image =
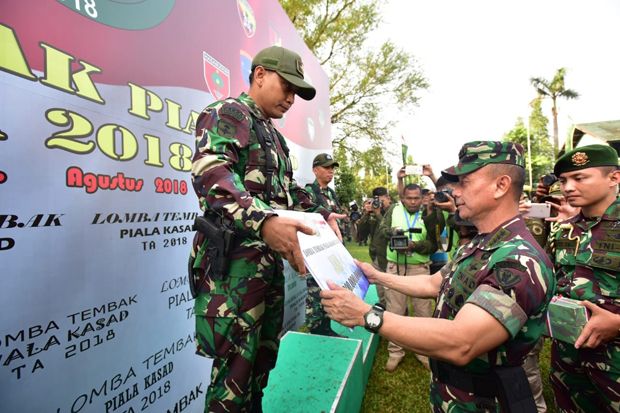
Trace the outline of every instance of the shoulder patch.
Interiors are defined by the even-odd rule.
[[[217,123],[217,130],[218,134],[224,137],[232,138],[234,137],[236,133],[236,129],[237,129],[235,125],[228,121],[223,119],[219,119]]]
[[[516,285],[520,282],[522,277],[508,268],[499,268],[498,269],[496,265],[494,273],[496,279],[500,287],[506,292]]]
[[[493,249],[498,247],[500,243],[508,239],[512,234],[513,233],[505,228],[502,228],[493,235],[488,241],[484,247],[486,248],[484,249]]]
[[[218,112],[220,116],[228,116],[240,122],[244,120],[245,116],[243,112],[238,108],[231,104],[228,104],[221,107]]]
[[[528,268],[519,262],[514,260],[505,260],[507,261],[502,261],[495,264],[493,268],[507,269],[511,269],[509,268],[515,269],[519,271],[526,271],[527,269]]]

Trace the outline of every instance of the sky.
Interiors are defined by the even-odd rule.
[[[431,86],[422,93],[419,105],[410,113],[400,112],[397,107],[387,110],[396,122],[395,134],[404,136],[416,163],[428,163],[437,172],[455,163],[461,144],[473,140],[501,140],[504,134],[512,129],[519,117],[528,118],[530,111],[529,102],[537,96],[529,81],[532,76],[551,80],[557,69],[566,67],[565,86],[581,94],[578,100],[559,100],[559,137],[561,146],[572,124],[620,119],[620,0],[389,0],[383,7],[383,22],[372,35],[372,43],[390,40],[414,56]],[[545,103],[543,110],[549,119],[548,130],[552,135],[551,106]],[[393,159],[393,166],[403,163]]]

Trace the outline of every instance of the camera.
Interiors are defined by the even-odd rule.
[[[440,203],[448,202],[449,201],[449,197],[447,196],[452,196],[452,191],[451,189],[447,189],[445,190],[439,191],[435,193],[435,201],[439,202]]]
[[[415,233],[420,233],[423,231],[419,228],[411,228],[405,231],[401,229],[394,229],[393,234],[390,238],[389,242],[389,246],[391,250],[404,251],[408,250],[409,244],[409,237],[404,232]]]
[[[374,196],[376,197],[373,197],[373,200],[371,205],[373,209],[377,209],[382,207],[383,205],[382,201],[380,200],[378,196]]]
[[[549,187],[555,183],[558,179],[553,173],[551,173],[549,174],[543,175],[541,178],[542,184],[547,187]]]

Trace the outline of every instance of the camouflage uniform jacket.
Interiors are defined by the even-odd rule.
[[[321,213],[326,219],[330,212],[312,203],[309,194],[294,181],[292,168],[285,139],[274,127],[270,119],[266,118],[254,101],[243,92],[237,99],[231,98],[211,104],[199,116],[196,127],[196,147],[192,168],[192,182],[202,210],[212,209],[222,213],[234,226],[237,234],[229,256],[244,257],[247,262],[260,263],[263,254],[273,254],[260,237],[261,225],[268,216],[276,214],[276,209],[291,209]],[[255,121],[266,129],[274,172],[272,176],[270,202],[266,203],[266,154],[257,137]],[[204,239],[199,232],[194,241],[194,249],[199,248]],[[254,266],[245,266],[246,276],[252,276],[255,272]]]
[[[555,233],[554,244],[556,276],[559,294],[573,299],[590,301],[611,312],[620,314],[620,199],[617,198],[607,209],[603,215],[595,219],[588,219],[581,213],[561,224],[559,230]]]
[[[527,354],[535,345],[544,329],[544,315],[555,288],[552,265],[548,257],[529,232],[522,217],[518,215],[498,227],[491,233],[478,235],[470,242],[459,249],[453,261],[446,265],[441,271],[444,276],[434,317],[452,320],[466,302],[480,307],[497,319],[509,333],[509,339],[497,348],[479,356],[463,368],[467,372],[481,374],[487,373],[490,367],[520,365]],[[462,391],[438,382],[433,378],[431,397],[432,403],[442,403],[450,400],[471,401],[471,396]]]
[[[358,232],[369,234],[369,253],[370,257],[373,261],[376,259],[380,262],[378,263],[387,265],[386,251],[389,239],[380,231],[380,225],[386,212],[382,207],[380,217],[377,217],[375,213],[364,214],[358,223]]]
[[[330,187],[320,188],[319,184],[316,180],[311,184],[305,185],[305,190],[309,193],[312,200],[314,204],[322,206],[328,210],[337,213],[341,213],[341,209],[335,193]],[[316,188],[320,194],[317,198]]]

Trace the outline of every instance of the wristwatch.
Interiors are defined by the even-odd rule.
[[[383,323],[383,315],[385,308],[382,304],[376,303],[364,316],[364,326],[366,330],[372,333],[377,333],[381,327]]]

